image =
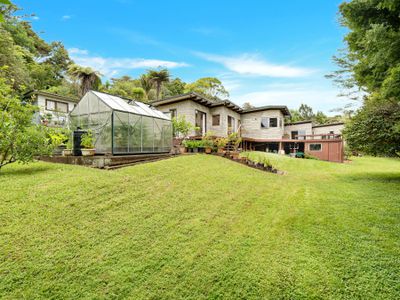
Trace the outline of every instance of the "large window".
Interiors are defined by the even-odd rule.
[[[213,115],[212,118],[212,125],[215,126],[219,126],[220,124],[220,116],[219,114],[217,115]]]
[[[46,110],[52,111],[56,111],[59,112],[68,113],[68,103],[58,101],[50,100],[46,99]]]
[[[261,120],[261,128],[278,127],[278,118],[274,118],[262,117]]]
[[[309,151],[321,151],[322,149],[322,144],[310,144],[309,147]]]
[[[278,118],[269,118],[269,127],[278,127]]]

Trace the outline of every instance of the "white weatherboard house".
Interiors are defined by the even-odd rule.
[[[34,121],[36,124],[45,123],[49,126],[54,127],[63,127],[67,126],[69,114],[74,108],[78,104],[79,99],[72,98],[59,95],[51,93],[40,91],[33,91],[25,95],[25,98],[30,100],[32,104],[39,107],[39,112],[35,114]]]
[[[322,159],[337,161],[343,161],[343,148],[341,134],[344,124],[340,123],[325,125],[316,125],[309,121],[290,123],[285,124],[285,117],[291,116],[289,110],[285,105],[273,105],[244,109],[230,101],[226,100],[220,101],[210,100],[194,92],[154,101],[150,104],[171,117],[185,116],[186,120],[199,129],[190,133],[191,138],[198,138],[211,130],[215,136],[225,137],[234,132],[238,132],[242,139],[242,148],[247,149],[282,153],[305,152]]]

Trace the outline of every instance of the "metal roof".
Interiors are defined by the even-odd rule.
[[[100,92],[94,91],[89,91],[100,99],[109,107],[114,110],[116,110],[141,115],[170,120],[170,118],[162,112],[148,105],[138,101],[128,99],[124,99],[120,97]]]

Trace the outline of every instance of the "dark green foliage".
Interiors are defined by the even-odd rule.
[[[343,133],[350,149],[374,155],[381,155],[394,156],[398,153],[400,153],[400,106],[398,102],[392,101],[382,101],[378,102],[375,100],[365,103],[352,120],[347,125]]]
[[[305,104],[301,104],[299,108],[300,109],[290,109],[291,117],[286,120],[286,122],[310,121],[312,121],[317,124],[325,124],[330,123],[337,122],[337,118],[335,117],[330,117],[326,116],[323,112],[319,111],[316,112],[318,113],[314,113],[313,108]]]
[[[385,0],[354,0],[349,2],[345,2],[340,5],[341,21],[342,25],[347,27],[350,31],[345,37],[347,48],[339,57],[334,58],[340,69],[329,76],[337,83],[346,89],[350,89],[349,96],[353,96],[355,91],[363,91],[367,93],[363,100],[363,105],[345,131],[351,149],[374,155],[395,155],[399,145],[399,133],[400,121],[398,116],[400,97],[400,2]]]

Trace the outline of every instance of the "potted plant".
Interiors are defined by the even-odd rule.
[[[231,157],[236,160],[238,159],[239,155],[238,148],[242,140],[239,136],[238,133],[231,133],[228,137],[229,141],[233,146],[234,147],[234,151],[231,153]]]
[[[217,138],[215,141],[215,143],[217,147],[217,153],[220,154],[224,154],[224,149],[225,147],[228,143],[229,142],[227,138],[224,138],[220,137],[222,138]]]
[[[72,148],[73,150],[73,142],[71,137],[70,137],[67,142],[66,144],[66,148],[62,151],[62,155],[65,156],[71,156],[73,151]]]
[[[180,139],[180,145],[179,147],[180,153],[185,153],[188,147],[186,146],[185,142],[191,130],[196,130],[197,127],[196,127],[191,123],[187,121],[184,115],[182,115],[177,118],[173,118],[172,120],[173,128],[174,135],[176,140]]]
[[[214,133],[211,131],[209,131],[203,136],[202,141],[203,145],[205,149],[205,153],[210,154],[212,151],[214,145],[213,138]]]
[[[93,156],[95,153],[94,142],[93,135],[92,131],[89,130],[88,132],[84,133],[81,137],[81,145],[83,148],[81,149],[83,157],[84,156]]]

